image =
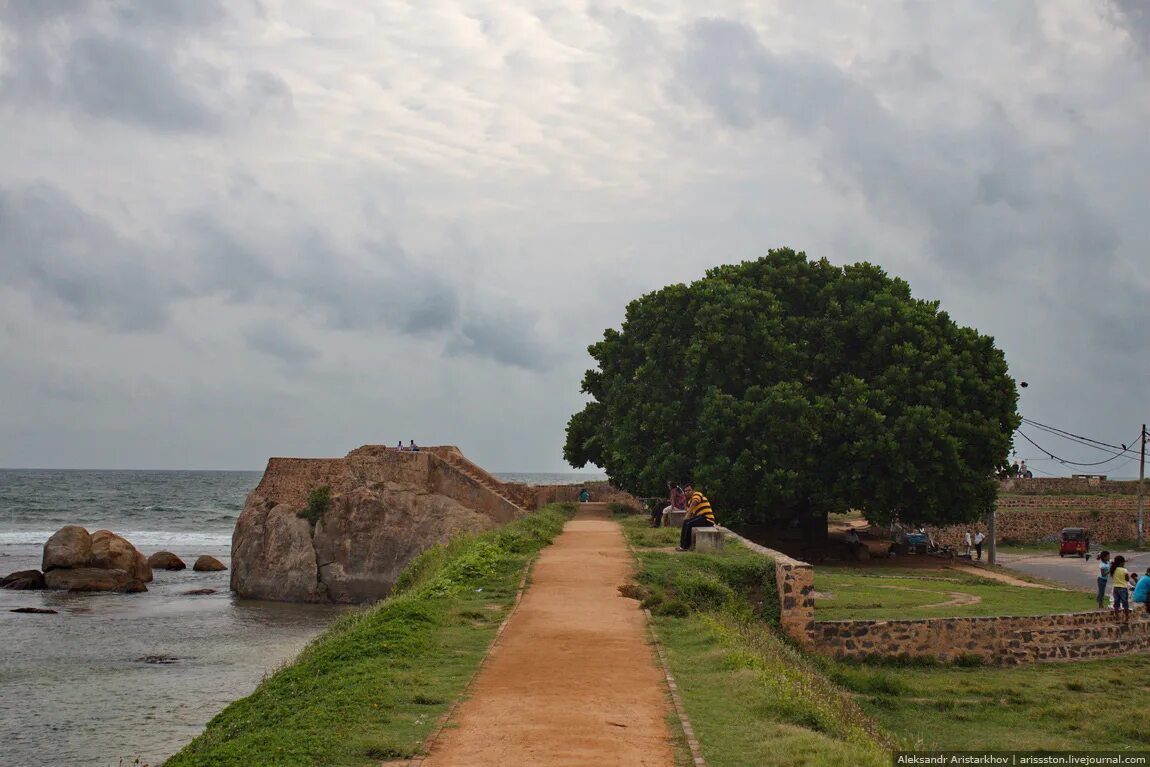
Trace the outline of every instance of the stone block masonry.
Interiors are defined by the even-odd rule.
[[[814,568],[809,564],[752,542],[731,531],[725,532],[748,548],[773,559],[780,610],[780,625],[785,633],[807,648],[829,656],[862,659],[870,657],[925,656],[948,662],[974,656],[989,665],[1008,665],[1048,661],[1061,661],[1110,657],[1124,654],[1150,652],[1150,618],[1139,608],[1128,623],[1119,622],[1112,612],[1100,610],[1069,614],[897,620],[863,620],[815,621]]]

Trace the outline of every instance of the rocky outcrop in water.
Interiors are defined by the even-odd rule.
[[[227,567],[217,559],[208,555],[203,555],[198,557],[193,566],[193,570],[199,572],[211,572],[227,570]]]
[[[185,570],[187,566],[183,560],[173,553],[164,551],[154,553],[148,559],[148,564],[154,570],[159,569],[171,571]]]
[[[84,527],[70,525],[62,528],[50,537],[44,548],[42,563],[45,588],[75,591],[113,591],[132,593],[147,591],[145,584],[154,578],[146,557],[125,539],[108,530],[100,530],[91,535]]]
[[[475,469],[462,470],[462,456],[455,448],[430,448],[412,453],[372,445],[353,451],[344,459],[271,459],[259,486],[248,497],[233,534],[231,586],[240,596],[285,601],[357,603],[371,602],[387,596],[400,572],[411,559],[430,546],[447,541],[458,534],[486,530],[525,514],[508,486]],[[320,487],[330,488],[329,500],[308,512],[310,493]]]
[[[0,588],[15,590],[36,590],[45,588],[45,582],[43,574],[38,570],[25,570],[11,573],[0,580]]]

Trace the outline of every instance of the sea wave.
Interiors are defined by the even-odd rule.
[[[170,531],[142,530],[115,531],[138,548],[143,547],[149,548],[226,547],[230,546],[232,536],[230,532]],[[4,531],[0,532],[0,545],[43,545],[55,531]]]

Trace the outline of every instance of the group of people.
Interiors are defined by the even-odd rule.
[[[708,499],[702,492],[695,489],[691,481],[680,484],[668,481],[669,500],[667,506],[657,505],[652,513],[652,526],[657,527],[661,525],[664,514],[674,511],[682,511],[686,512],[681,529],[679,546],[676,551],[687,551],[691,546],[693,529],[699,527],[710,527],[716,524],[714,512]]]
[[[1112,608],[1116,615],[1121,613],[1127,622],[1130,618],[1131,612],[1130,603],[1142,604],[1150,614],[1150,566],[1142,576],[1127,569],[1125,556],[1115,555],[1112,561],[1110,551],[1102,551],[1098,558],[1099,570],[1097,581],[1097,606],[1101,609],[1105,600],[1107,585],[1112,584]]]
[[[981,561],[982,555],[982,547],[986,537],[982,531],[978,531],[973,535],[968,529],[965,533],[965,538],[966,556],[970,556],[972,548],[976,553],[977,560]]]
[[[399,440],[396,447],[397,450],[402,451],[418,452],[420,449],[412,439],[409,446],[405,446],[401,440]]]

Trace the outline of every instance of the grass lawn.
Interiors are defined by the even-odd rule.
[[[681,695],[705,757],[710,767],[745,767],[749,765],[888,765],[887,738],[867,715],[809,659],[776,632],[778,605],[772,561],[729,540],[722,555],[666,552],[659,549],[675,544],[677,531],[650,529],[642,516],[621,519],[640,564],[632,591],[654,614],[653,627],[665,649]]]
[[[167,762],[168,767],[295,766],[359,767],[416,755],[425,739],[476,670],[513,602],[521,576],[533,556],[559,533],[570,511],[553,505],[507,526],[473,537],[464,537],[426,551],[412,562],[397,583],[395,596],[340,619],[302,651],[297,659],[265,680],[252,695],[234,702],[211,720],[203,733]]]
[[[1133,712],[1142,708],[1150,689],[1150,655],[1136,655],[1097,661],[1005,667],[959,668],[952,667],[896,668],[822,661],[831,679],[851,691],[863,710],[899,739],[903,748],[1028,750],[1033,749],[1150,750],[1150,732]]]
[[[893,568],[871,568],[864,570],[824,568],[815,568],[815,590],[824,597],[816,597],[815,620],[862,619],[897,619],[1007,615],[1027,615],[1083,611],[1093,608],[1093,597],[1085,592],[1032,588],[995,582],[975,575],[952,570],[910,572]]]

